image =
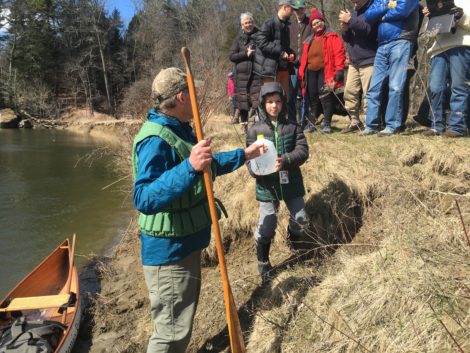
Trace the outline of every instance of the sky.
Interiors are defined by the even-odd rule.
[[[130,0],[106,0],[106,9],[108,13],[110,15],[115,8],[120,12],[121,18],[123,19],[126,29],[135,12],[135,10],[136,4],[135,6],[136,1]]]

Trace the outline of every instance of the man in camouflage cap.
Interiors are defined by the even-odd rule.
[[[185,73],[177,68],[168,68],[160,71],[153,81],[152,94],[156,106],[150,110],[145,122],[134,140],[132,157],[134,181],[134,202],[140,214],[139,220],[142,260],[145,280],[149,290],[153,327],[153,333],[149,341],[147,353],[180,353],[185,351],[190,339],[194,316],[199,297],[201,275],[200,256],[202,250],[209,245],[211,230],[211,222],[202,174],[204,169],[210,165],[213,177],[231,172],[243,165],[245,161],[260,156],[260,145],[212,155],[209,138],[197,143],[190,122],[192,118],[192,110]]]

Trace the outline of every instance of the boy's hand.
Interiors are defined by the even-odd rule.
[[[282,170],[283,164],[283,162],[282,157],[278,157],[276,158],[275,167],[275,171],[278,172],[281,170]]]
[[[212,160],[212,154],[210,145],[211,141],[211,138],[201,140],[201,141],[194,145],[191,151],[189,158],[189,162],[196,172],[200,172],[204,170],[204,168],[210,164]]]
[[[268,147],[263,143],[257,143],[255,142],[244,150],[245,154],[245,160],[247,161],[255,158],[267,152],[268,151]]]

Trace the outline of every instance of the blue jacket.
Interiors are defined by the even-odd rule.
[[[410,40],[414,42],[417,38],[419,29],[419,0],[396,0],[396,6],[389,9],[389,3],[393,3],[393,0],[374,0],[365,13],[366,21],[371,24],[379,23],[378,32],[378,42],[379,46],[395,40],[402,39]]]
[[[342,33],[342,38],[348,44],[348,52],[351,64],[355,67],[361,67],[369,65],[373,65],[377,49],[377,31],[378,23],[372,25],[366,22],[364,14],[371,4],[373,0],[369,0],[369,2],[359,9],[353,12],[352,16],[348,23],[348,30]]]
[[[133,198],[136,209],[145,214],[153,214],[160,211],[167,205],[177,198],[200,178],[187,159],[181,161],[175,151],[167,143],[157,136],[151,136],[140,142],[136,147],[136,151],[138,158],[138,165]],[[211,232],[209,228],[182,238],[160,238],[141,233],[141,251],[143,265],[153,266],[166,264],[172,261],[180,260],[195,251],[200,250],[208,246]],[[176,119],[151,109],[148,114],[148,120],[164,126],[172,130],[177,135],[188,142],[197,143],[190,125],[182,123]],[[217,153],[212,156],[216,166],[216,175],[222,175],[234,171],[245,163],[245,157],[243,149],[237,149],[233,151]]]

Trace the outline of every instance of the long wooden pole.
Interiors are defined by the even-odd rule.
[[[225,261],[224,257],[223,248],[217,214],[212,186],[212,182],[208,166],[204,171],[204,182],[209,204],[215,240],[224,293],[224,298],[227,322],[232,353],[245,353],[244,343],[236,307],[230,285]],[[181,51],[186,68],[188,86],[192,109],[195,128],[198,141],[200,141],[204,138],[203,134],[194,82],[190,65],[190,50],[184,46]]]

